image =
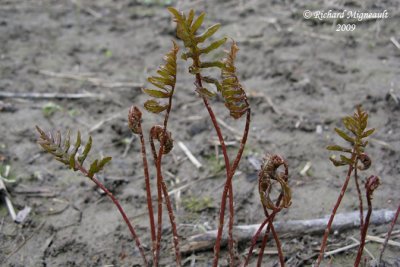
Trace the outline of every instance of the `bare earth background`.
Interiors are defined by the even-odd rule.
[[[158,1],[102,0],[96,1],[0,0],[0,92],[71,93],[94,93],[97,98],[67,99],[28,99],[0,98],[0,164],[2,173],[8,164],[12,169],[8,178],[16,183],[6,183],[15,206],[19,210],[28,204],[33,210],[23,225],[14,225],[4,205],[0,205],[0,266],[129,266],[140,264],[141,260],[128,231],[112,204],[94,188],[91,182],[68,170],[43,153],[35,142],[37,137],[34,127],[37,123],[45,129],[80,129],[84,138],[91,134],[94,139],[93,156],[110,155],[114,159],[101,176],[119,199],[133,220],[143,241],[149,250],[149,233],[139,141],[128,131],[126,119],[128,109],[132,104],[141,105],[147,97],[130,84],[143,84],[161,62],[162,55],[168,51],[175,36],[174,25],[166,8],[170,4],[186,11],[192,8],[207,13],[206,24],[222,23],[218,37],[225,35],[235,38],[240,48],[237,65],[241,80],[247,91],[253,114],[249,140],[243,159],[233,183],[235,192],[236,224],[261,223],[263,216],[257,193],[256,171],[248,159],[261,159],[265,153],[279,153],[288,160],[290,167],[290,182],[293,192],[293,204],[289,209],[280,213],[276,220],[317,218],[330,213],[345,177],[345,169],[333,167],[327,158],[331,155],[324,147],[340,140],[332,133],[344,115],[352,113],[356,105],[361,104],[370,114],[370,126],[377,129],[367,150],[374,164],[361,178],[376,174],[382,178],[382,184],[376,192],[373,202],[375,208],[395,209],[399,203],[400,117],[399,91],[400,73],[400,50],[390,40],[391,36],[399,41],[400,5],[398,1],[261,1]],[[169,126],[175,140],[184,142],[205,168],[197,170],[178,146],[164,160],[165,177],[170,190],[188,185],[172,195],[181,238],[217,227],[217,214],[224,180],[223,161],[215,156],[215,135],[206,111],[195,93],[192,78],[186,71],[189,64],[180,60],[180,73]],[[365,12],[388,10],[390,19],[356,22],[357,28],[352,32],[336,32],[332,20],[318,21],[303,20],[303,10],[328,10],[333,8],[352,9]],[[322,236],[301,236],[294,239],[282,239],[284,252],[293,265],[314,253]],[[220,119],[240,133],[243,128],[243,120],[233,121],[219,98],[211,102]],[[329,250],[352,242],[348,236],[358,237],[358,229],[332,234]],[[339,212],[357,210],[356,191],[352,180]],[[162,265],[174,265],[170,232],[168,227],[162,247]],[[333,266],[351,266],[356,252],[352,250],[332,258]],[[209,251],[195,254],[195,266],[207,266],[213,257]],[[162,117],[144,113],[145,128],[162,121]],[[400,252],[398,248],[388,248],[385,259],[393,263]],[[387,232],[387,225],[370,228],[370,233],[376,235]],[[379,245],[370,243],[365,246],[375,256],[379,256]],[[275,256],[265,256],[265,266],[272,266],[278,262]],[[230,141],[236,141],[234,133],[224,127],[223,131]],[[309,161],[312,168],[303,176],[299,174]],[[238,253],[245,253],[248,244],[240,244]],[[221,265],[227,264],[226,253],[222,254]],[[274,250],[274,243],[270,242],[266,250]],[[231,151],[236,151],[238,143],[234,142]],[[312,260],[297,264],[311,265]],[[210,57],[220,58],[221,53]]]

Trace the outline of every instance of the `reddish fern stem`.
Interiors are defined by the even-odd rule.
[[[264,212],[266,217],[269,221],[269,223],[264,235],[260,249],[260,253],[259,251],[257,266],[259,267],[261,266],[265,248],[268,238],[270,230],[271,231],[275,241],[281,266],[284,267],[285,265],[284,266],[285,263],[283,254],[280,241],[278,236],[275,230],[273,225],[273,221],[275,216],[280,210],[280,209],[275,210],[269,217],[269,215],[267,210],[264,206]],[[278,199],[279,201],[280,203],[280,199]]]
[[[147,259],[145,255],[144,250],[141,244],[141,242],[126,214],[124,210],[117,199],[114,196],[95,176],[91,177],[88,176],[88,172],[83,166],[76,162],[76,166],[83,174],[89,178],[107,195],[111,200],[117,208],[122,216],[131,233],[132,236],[135,241],[140,253],[144,263],[144,266],[149,266]]]
[[[358,158],[357,158],[355,163],[354,172],[355,183],[359,200],[359,204],[360,220],[360,236],[362,233],[363,226],[364,222],[363,209],[363,202],[361,190],[359,184],[359,179],[357,171],[358,171],[357,168],[358,162]]]
[[[214,249],[214,255],[213,266],[217,267],[218,263],[222,233],[224,221],[224,216],[227,194],[229,190],[229,197],[232,198],[232,203],[230,200],[230,205],[232,205],[230,210],[230,214],[233,218],[233,194],[232,185],[226,182],[225,184],[224,191],[221,202],[220,211],[219,221],[218,232]],[[230,164],[224,139],[219,125],[216,119],[216,117],[211,107],[208,102],[207,98],[203,97],[203,101],[206,108],[208,112],[216,132],[220,143],[225,163],[226,175],[228,179],[230,172]],[[196,81],[202,88],[202,82],[200,74],[196,74]],[[231,264],[233,263],[233,252],[231,248],[229,249]],[[199,67],[199,59],[194,60],[194,64]],[[232,236],[229,236],[229,242],[231,242]]]
[[[149,174],[147,157],[146,154],[145,142],[142,130],[139,134],[141,145],[141,151],[143,164],[145,180],[146,192],[147,203],[149,215],[149,220],[151,233],[152,245],[153,260],[155,256],[154,251],[155,253],[156,237],[155,227],[154,216],[154,212],[152,204],[151,190]]]
[[[167,188],[163,180],[161,184],[162,186],[162,190],[165,198],[165,202],[167,207],[169,218],[171,223],[173,238],[174,245],[175,249],[175,253],[176,259],[179,259],[179,264],[178,264],[180,267],[180,257],[179,242],[177,228],[175,220],[175,217],[172,209],[172,205],[169,197]]]
[[[358,250],[358,251],[354,265],[354,267],[358,267],[360,263],[363,252],[365,245],[365,241],[368,228],[371,214],[372,212],[372,207],[371,198],[370,198],[367,193],[367,201],[368,209],[364,225],[362,229],[360,240],[360,244]]]
[[[331,214],[326,228],[324,234],[320,249],[319,255],[315,265],[316,267],[320,266],[321,261],[322,261],[325,249],[327,244],[327,240],[329,235],[332,224],[338,208],[342,200],[347,189],[348,184],[351,177],[352,172],[354,168],[353,165],[349,165],[347,176],[343,185],[339,196]],[[356,157],[356,153],[353,149],[351,161],[354,162],[354,161]]]
[[[235,172],[238,166],[240,161],[246,144],[249,131],[250,124],[251,118],[251,112],[250,107],[247,111],[246,118],[246,122],[240,146],[233,164],[228,178],[226,182],[230,184],[229,191],[229,195],[232,197],[229,197],[229,205],[230,213],[228,226],[229,246],[229,250],[231,261],[232,266],[235,266],[234,261],[233,249],[234,245],[233,235],[234,213],[233,190],[232,179]],[[245,101],[248,106],[247,100],[245,100]]]
[[[366,236],[370,218],[372,211],[372,206],[371,201],[368,197],[367,199],[368,209],[367,214],[365,220],[364,227],[363,227],[360,239],[360,244],[356,258],[354,265],[354,267],[358,267],[360,263],[362,254],[364,249]]]
[[[367,203],[368,207],[368,211],[366,216],[364,225],[361,234],[360,240],[360,244],[354,266],[357,267],[359,266],[363,252],[365,245],[365,241],[369,225],[370,218],[372,213],[372,198],[373,192],[377,189],[380,184],[380,180],[378,176],[373,175],[368,178],[367,179],[365,184],[366,194]]]
[[[263,222],[259,227],[255,234],[254,235],[251,241],[251,245],[249,249],[249,251],[247,255],[243,266],[246,267],[249,263],[250,258],[253,252],[255,244],[256,244],[260,234],[261,234],[262,230],[266,224],[270,221],[270,218],[266,218]]]
[[[384,243],[383,243],[379,258],[379,264],[381,264],[384,252],[386,248],[388,242],[390,238],[395,225],[400,213],[400,203],[398,207],[398,208],[389,228],[389,230],[385,239]]]
[[[233,199],[233,192],[231,183],[228,183],[229,176],[230,172],[230,164],[228,155],[226,147],[223,136],[215,115],[210,105],[209,104],[207,99],[203,96],[203,101],[208,111],[219,140],[225,161],[225,165],[227,180],[225,183],[223,194],[221,199],[218,231],[216,241],[214,248],[214,254],[213,267],[217,267],[218,263],[222,233],[224,222],[225,208],[226,204],[226,200],[229,190],[229,197]],[[232,260],[233,251],[230,251],[230,256]],[[198,81],[201,87],[201,80],[199,77]],[[231,217],[232,215],[233,206],[230,210]],[[229,243],[231,238],[229,237]],[[230,204],[231,206],[231,201]]]
[[[169,101],[168,105],[164,119],[163,132],[158,153],[158,156],[153,150],[153,154],[156,166],[157,172],[157,178],[158,200],[158,225],[156,258],[157,262],[156,266],[158,266],[159,255],[161,238],[162,230],[162,198],[163,178],[161,168],[161,161],[164,149],[164,145],[166,140],[168,120],[172,105],[172,97],[174,90],[174,86],[171,91],[171,95],[168,101]],[[164,194],[166,201],[166,205],[168,210],[171,226],[173,230],[173,236],[175,253],[177,266],[181,266],[181,260],[179,248],[179,238],[177,234],[177,229],[170,200],[168,194]],[[154,149],[154,142],[151,148]]]
[[[154,266],[158,266],[160,249],[161,240],[162,228],[162,190],[160,184],[160,179],[158,174],[157,159],[157,154],[154,143],[153,139],[150,135],[149,139],[153,156],[154,161],[156,165],[157,171],[157,182],[156,180],[157,188],[157,231],[155,248],[154,257]]]

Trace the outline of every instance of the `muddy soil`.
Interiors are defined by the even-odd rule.
[[[0,266],[140,266],[141,259],[125,225],[109,200],[96,189],[89,180],[69,170],[42,152],[36,143],[35,124],[47,129],[80,130],[84,139],[90,134],[94,139],[92,157],[112,156],[113,160],[100,177],[122,203],[133,221],[149,255],[150,242],[139,140],[131,135],[126,120],[128,108],[133,104],[141,106],[147,98],[139,88],[155,70],[175,37],[174,25],[166,8],[170,4],[186,11],[191,8],[207,12],[206,24],[222,23],[218,36],[228,36],[236,40],[240,49],[237,66],[241,80],[247,91],[252,110],[251,128],[243,159],[233,182],[235,192],[236,224],[259,223],[264,219],[257,191],[257,172],[251,163],[253,159],[261,160],[266,153],[278,153],[286,158],[290,167],[290,185],[293,191],[292,206],[278,215],[276,220],[317,218],[330,213],[345,178],[345,168],[336,168],[327,160],[331,154],[324,148],[329,144],[341,142],[332,129],[341,125],[341,118],[361,104],[370,113],[370,125],[376,129],[367,150],[373,161],[371,168],[359,174],[363,180],[371,174],[378,174],[383,182],[374,195],[373,204],[376,209],[395,209],[399,203],[400,119],[400,49],[393,40],[399,41],[400,5],[397,1],[281,1],[188,1],[102,0],[98,1],[0,0],[0,92],[23,93],[59,93],[66,94],[87,93],[94,97],[77,99],[55,98],[50,99],[9,97],[0,99],[0,163],[2,175],[11,166],[6,184],[17,211],[29,206],[33,209],[23,224],[15,225],[2,202],[0,209]],[[216,156],[215,142],[216,136],[209,118],[200,98],[194,93],[193,78],[186,71],[189,64],[181,59],[178,81],[169,127],[176,142],[182,141],[204,166],[197,170],[178,146],[162,162],[168,189],[182,188],[171,196],[176,214],[179,233],[184,241],[186,237],[217,227],[217,214],[225,177],[221,152]],[[350,21],[357,26],[354,31],[336,32],[338,20],[304,20],[303,10],[345,9],[367,12],[387,10],[390,18],[379,20]],[[281,240],[290,266],[310,266],[322,236],[316,235]],[[231,154],[238,149],[237,135],[243,130],[244,120],[232,120],[219,97],[210,102],[218,117],[231,128],[221,127],[231,145]],[[209,250],[184,256],[185,266],[209,266],[213,255]],[[166,227],[162,248],[162,266],[174,266],[170,229]],[[339,212],[353,211],[358,209],[355,185],[352,180]],[[328,249],[333,249],[352,242],[350,236],[358,237],[358,229],[337,233],[331,240]],[[356,251],[352,249],[330,259],[333,266],[352,266]],[[162,123],[162,117],[144,112],[144,128]],[[384,259],[394,266],[400,252],[399,248],[389,247]],[[386,233],[388,225],[370,227],[370,233],[374,235]],[[379,244],[370,242],[365,246],[376,258],[379,254]],[[264,257],[265,266],[277,266],[276,254]],[[244,255],[249,244],[239,244],[238,253]],[[220,259],[222,265],[228,264],[225,250]],[[275,250],[274,242],[269,242],[266,250]],[[312,165],[306,173],[299,174],[307,164]]]

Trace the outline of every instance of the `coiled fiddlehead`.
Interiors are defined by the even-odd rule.
[[[163,103],[155,99],[164,99],[172,97],[176,82],[177,65],[176,61],[179,48],[173,40],[173,49],[164,56],[164,60],[166,64],[159,67],[157,71],[158,76],[152,76],[148,78],[148,81],[156,87],[156,89],[152,89],[142,88],[143,92],[152,97],[154,99],[147,100],[144,104],[145,109],[153,113],[159,113],[167,109],[170,103]]]
[[[168,154],[173,148],[173,141],[171,133],[172,132],[166,131],[165,138],[163,138],[164,134],[164,128],[160,125],[156,125],[152,127],[150,131],[150,138],[152,143],[152,139],[156,139],[160,144],[163,139],[164,141],[164,145],[163,154]]]
[[[70,131],[68,131],[63,141],[60,131],[58,131],[54,134],[50,132],[47,134],[38,126],[35,127],[40,135],[37,142],[45,151],[53,155],[55,159],[59,161],[67,166],[71,169],[75,171],[79,170],[78,164],[82,166],[88,155],[91,149],[92,145],[92,139],[90,136],[85,146],[81,155],[77,155],[78,151],[81,147],[81,135],[78,130],[75,144],[71,149],[70,140]],[[87,175],[89,178],[93,178],[94,174],[100,172],[104,167],[112,158],[110,157],[105,157],[103,158],[94,160],[91,164]]]
[[[259,172],[259,189],[260,199],[263,206],[268,209],[275,211],[279,210],[283,208],[288,208],[291,204],[291,190],[288,184],[288,167],[286,162],[281,156],[277,155],[267,155],[264,159],[261,168]],[[281,187],[281,200],[278,206],[273,202],[270,196],[271,191],[273,183],[274,180],[279,183]],[[280,166],[284,166],[284,172],[276,172]]]

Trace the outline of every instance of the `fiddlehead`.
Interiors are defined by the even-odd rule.
[[[156,99],[166,99],[172,97],[176,82],[177,65],[176,61],[179,48],[173,40],[173,48],[164,57],[165,65],[160,66],[157,72],[158,76],[151,76],[147,80],[157,88],[155,89],[142,88],[143,92],[152,97],[154,99],[147,100],[144,104],[145,109],[153,113],[159,113],[165,110],[169,107],[170,103],[162,103]]]
[[[160,144],[163,139],[164,141],[164,145],[163,154],[168,154],[173,148],[173,141],[171,133],[172,132],[166,131],[165,138],[164,135],[164,128],[160,125],[156,125],[152,127],[150,131],[150,139],[152,143],[154,138],[156,140],[157,140]]]
[[[277,155],[267,155],[264,159],[261,168],[259,172],[259,189],[260,199],[263,206],[268,209],[275,211],[277,211],[283,208],[288,208],[291,204],[291,190],[288,184],[288,167],[286,162],[281,156]],[[273,201],[270,196],[271,191],[274,181],[278,182],[281,187],[281,200],[279,206],[275,205]],[[284,166],[284,172],[276,172],[280,166]]]
[[[90,136],[85,146],[81,155],[77,155],[78,151],[81,147],[81,135],[78,130],[76,140],[72,148],[70,144],[70,131],[68,131],[63,141],[60,131],[57,131],[55,134],[50,132],[51,133],[46,134],[40,127],[36,126],[36,128],[40,135],[37,143],[47,152],[53,155],[57,161],[59,161],[75,171],[79,169],[79,166],[83,165],[91,149],[92,145],[92,139]],[[112,158],[110,157],[105,157],[103,158],[94,160],[91,164],[87,175],[89,178],[93,178],[94,174],[100,172],[104,167]]]
[[[142,129],[141,125],[142,115],[141,111],[136,106],[132,106],[129,111],[128,114],[128,126],[134,134],[142,134]]]

